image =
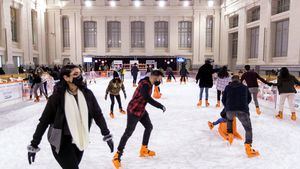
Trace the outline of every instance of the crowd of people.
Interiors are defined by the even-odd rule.
[[[281,68],[276,83],[266,81],[257,73],[251,69],[250,65],[245,65],[245,72],[241,76],[237,75],[231,76],[228,71],[226,65],[220,69],[214,69],[211,63],[211,60],[206,60],[204,65],[200,67],[196,77],[196,84],[199,81],[200,94],[197,106],[202,107],[202,95],[205,90],[205,105],[206,107],[210,106],[209,101],[209,89],[213,87],[213,74],[217,73],[216,87],[217,91],[217,103],[216,107],[221,107],[221,94],[222,96],[222,102],[225,108],[220,112],[221,118],[214,122],[208,122],[209,129],[212,129],[216,125],[223,122],[227,123],[227,128],[226,139],[231,144],[234,138],[232,125],[234,117],[237,117],[242,124],[245,130],[245,150],[248,157],[254,157],[259,155],[259,152],[252,149],[252,127],[250,117],[249,105],[253,99],[256,108],[256,112],[259,116],[262,113],[260,109],[257,97],[259,92],[258,80],[270,86],[277,86],[280,97],[279,112],[274,116],[279,119],[283,119],[283,110],[285,101],[287,98],[291,112],[291,120],[296,121],[297,118],[295,108],[295,96],[297,92],[295,88],[296,85],[300,85],[300,83],[295,76],[291,75],[287,67]]]
[[[82,68],[71,64],[59,69],[49,71],[39,67],[33,71],[31,80],[34,95],[37,101],[39,98],[38,89],[44,94],[48,101],[34,133],[32,141],[28,147],[28,158],[30,165],[35,159],[36,153],[40,150],[39,145],[46,130],[49,126],[48,136],[54,157],[59,164],[64,169],[78,169],[84,152],[89,142],[89,130],[93,119],[100,129],[104,139],[112,153],[114,150],[114,144],[112,136],[96,99],[92,91],[87,88],[87,81],[84,80]],[[248,157],[256,157],[260,153],[252,148],[252,138],[253,132],[251,123],[249,105],[253,98],[256,109],[258,115],[262,114],[257,97],[258,93],[258,80],[270,86],[277,86],[280,97],[279,113],[275,117],[279,119],[283,119],[283,109],[285,100],[287,99],[292,113],[291,119],[296,120],[296,114],[294,105],[296,92],[295,85],[300,85],[300,82],[291,74],[285,66],[281,69],[276,83],[267,81],[254,72],[249,65],[245,65],[245,72],[241,76],[229,73],[226,66],[219,69],[214,69],[210,60],[206,60],[204,65],[200,67],[195,79],[199,84],[200,92],[197,106],[202,107],[203,94],[205,91],[205,107],[210,106],[209,97],[209,89],[214,86],[213,75],[217,75],[215,84],[217,91],[217,108],[224,106],[220,114],[221,118],[214,122],[208,122],[209,128],[212,129],[217,125],[221,123],[226,123],[226,139],[230,144],[234,141],[233,128],[233,122],[235,117],[240,121],[245,130],[245,151]],[[114,108],[115,100],[117,100],[119,108],[119,112],[127,116],[127,122],[125,131],[120,140],[112,161],[114,166],[118,169],[122,166],[121,161],[127,141],[135,131],[136,125],[140,122],[145,128],[140,151],[140,157],[151,157],[157,154],[148,148],[149,141],[153,127],[150,117],[146,109],[146,105],[149,104],[165,112],[166,107],[152,98],[152,90],[161,84],[164,73],[160,70],[148,67],[146,75],[137,83],[137,79],[139,71],[138,65],[134,64],[131,69],[132,83],[135,91],[127,107],[126,112],[123,108],[120,93],[122,89],[125,100],[127,97],[124,82],[125,70],[121,69],[113,72],[113,77],[108,84],[105,95],[105,100],[109,97],[111,102],[110,113],[110,117],[114,119]],[[48,72],[55,80],[54,76],[60,80],[55,85],[52,95],[49,98],[43,79],[44,72]],[[180,70],[180,83],[186,83],[189,73],[184,63]],[[172,69],[168,68],[166,72],[167,80],[176,79]],[[96,81],[92,78],[90,81]]]

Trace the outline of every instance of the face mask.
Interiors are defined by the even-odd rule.
[[[159,81],[155,81],[154,84],[156,86],[158,86],[162,83]]]
[[[79,77],[73,78],[73,79],[72,83],[76,85],[77,86],[78,86],[82,85],[83,81],[83,79],[82,75],[77,76]]]

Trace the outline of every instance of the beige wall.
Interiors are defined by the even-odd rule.
[[[230,67],[235,68],[236,66],[240,67],[245,64],[249,64],[255,66],[259,65],[264,69],[270,69],[282,66],[297,67],[299,72],[300,56],[300,24],[299,19],[300,13],[299,9],[300,5],[300,1],[296,0],[290,0],[290,9],[289,11],[274,15],[271,15],[272,3],[271,5],[272,0],[225,0],[221,6],[221,15],[222,20],[221,29],[222,31],[220,40],[221,46],[221,51],[223,59],[221,59],[223,64],[229,63]],[[275,29],[274,28],[273,23],[277,21],[283,20],[284,19],[289,19],[290,23],[289,22],[288,53],[287,57],[274,58],[274,43],[275,39],[274,34]],[[249,28],[255,27],[259,26],[259,50],[257,59],[249,59],[249,45],[247,45],[247,41],[249,44],[249,36],[247,36],[247,29]],[[228,42],[228,34],[234,31],[238,31],[239,38],[238,43],[238,57],[236,63],[230,63],[229,58],[230,58],[228,49],[230,44]],[[248,10],[255,6],[260,6],[260,20],[247,24],[246,19],[247,10]],[[235,14],[239,14],[239,27],[235,30],[229,29],[228,22],[228,18]]]
[[[300,67],[300,23],[298,18],[300,15],[300,1],[296,0],[291,0],[290,10],[286,12],[275,15],[271,15],[271,0],[214,0],[214,7],[207,7],[207,0],[194,0],[191,6],[185,8],[179,0],[169,0],[166,7],[161,8],[157,6],[156,1],[152,0],[144,0],[142,6],[138,8],[134,7],[131,0],[120,0],[117,7],[110,7],[107,0],[97,0],[93,2],[92,7],[86,7],[83,0],[71,0],[67,1],[53,0],[40,0],[0,0],[0,50],[3,59],[2,63],[6,68],[12,70],[16,68],[13,62],[13,56],[21,56],[21,63],[27,65],[33,64],[33,57],[38,58],[40,64],[62,64],[64,59],[70,59],[71,63],[82,64],[82,57],[86,55],[105,56],[115,55],[122,56],[138,55],[147,56],[184,56],[192,61],[192,66],[196,68],[202,64],[207,57],[212,57],[217,65],[229,65],[230,69],[238,68],[245,64],[258,65],[262,67],[269,68],[285,65],[292,67]],[[288,56],[280,58],[274,58],[274,34],[274,22],[289,18],[289,33]],[[145,50],[134,50],[130,48],[130,21],[141,20],[145,22]],[[106,22],[113,20],[121,22],[121,39],[122,43],[120,50],[109,50],[106,46]],[[193,40],[192,49],[182,50],[178,49],[178,22],[182,20],[188,20],[193,22]],[[159,20],[168,21],[169,25],[169,47],[164,50],[159,50],[154,47],[154,22]],[[83,44],[83,30],[82,23],[87,20],[92,20],[97,22],[97,47],[93,49],[84,49]],[[259,41],[258,58],[254,59],[249,59],[249,36],[248,29],[259,26]],[[11,6],[18,9],[18,34],[19,40],[17,44],[11,41],[11,32],[10,9]],[[214,20],[213,39],[213,50],[206,50],[206,17],[213,16]],[[62,43],[62,16],[68,16],[70,28],[70,48],[64,49]],[[230,52],[229,33],[238,32],[238,56],[236,60],[231,59]],[[260,20],[252,23],[247,23],[247,10],[255,6],[261,6]],[[32,46],[31,11],[33,9],[37,11],[37,46]],[[239,27],[233,29],[229,29],[229,16],[239,14]]]
[[[45,44],[46,40],[44,13],[45,15],[46,5],[44,0],[37,0],[39,1],[31,0],[0,0],[1,15],[0,20],[0,25],[1,29],[0,36],[0,54],[2,57],[2,61],[4,69],[9,73],[16,72],[16,66],[13,61],[13,56],[20,56],[20,63],[23,65],[33,65],[33,59],[34,57],[38,58],[40,64],[47,64],[46,55],[46,48]],[[18,34],[17,32],[18,41],[17,43],[12,41],[10,6],[17,9],[17,26]],[[32,35],[31,10],[36,10],[37,14],[36,33],[37,39],[36,48],[32,42]]]

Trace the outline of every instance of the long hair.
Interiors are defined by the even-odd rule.
[[[229,75],[226,65],[225,67],[224,65],[218,73],[218,77],[222,79],[230,76]]]
[[[60,80],[54,87],[53,95],[55,93],[57,93],[64,94],[67,89],[68,89],[68,85],[64,78],[64,76],[65,76],[69,77],[71,72],[72,72],[73,69],[78,68],[80,67],[77,66],[72,64],[68,64],[70,65],[67,65],[62,68],[61,67],[60,74]],[[86,88],[86,84],[83,82],[81,82],[83,83],[78,86],[76,86],[80,89],[84,89]]]
[[[289,71],[287,67],[282,67],[280,71],[279,76],[281,79],[287,79],[291,76],[290,75]]]

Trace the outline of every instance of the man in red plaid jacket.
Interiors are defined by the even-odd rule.
[[[140,81],[136,90],[135,91],[131,101],[130,102],[127,109],[128,113],[127,126],[125,132],[122,137],[119,144],[118,149],[114,157],[113,163],[116,168],[121,168],[121,162],[120,164],[122,154],[125,147],[126,143],[134,131],[137,124],[139,121],[145,128],[143,138],[142,147],[140,151],[140,156],[142,157],[155,156],[155,152],[148,149],[148,144],[151,133],[153,127],[148,113],[145,108],[148,103],[155,107],[161,109],[165,113],[166,109],[163,105],[156,101],[151,97],[152,89],[153,85],[157,86],[160,84],[163,74],[160,70],[154,70],[149,77],[146,77]]]

